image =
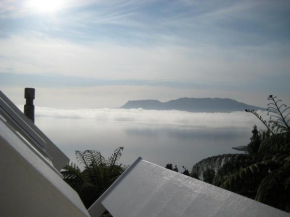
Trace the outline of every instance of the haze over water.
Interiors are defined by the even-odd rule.
[[[62,110],[58,109],[41,108],[39,106],[36,110],[36,124],[73,162],[77,162],[74,155],[75,150],[96,150],[101,152],[106,158],[110,156],[116,148],[122,146],[124,149],[120,162],[126,165],[132,164],[136,158],[140,156],[144,159],[164,167],[168,162],[178,166],[179,170],[183,172],[182,165],[190,170],[194,164],[203,159],[215,155],[231,153],[242,153],[232,149],[232,147],[246,145],[250,142],[251,132],[254,124],[261,125],[256,118],[250,114],[244,112],[222,113],[193,113],[177,111],[160,111],[136,109],[127,110],[123,109]]]

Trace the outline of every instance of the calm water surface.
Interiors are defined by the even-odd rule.
[[[61,150],[74,162],[76,162],[74,154],[75,150],[99,150],[106,158],[111,155],[116,148],[122,146],[124,149],[120,162],[126,165],[132,164],[136,158],[140,156],[144,159],[164,167],[168,162],[178,166],[181,172],[183,165],[190,170],[193,165],[204,158],[216,155],[228,153],[240,153],[231,148],[237,146],[246,145],[250,142],[251,131],[255,121],[248,121],[237,127],[236,120],[233,123],[219,126],[217,124],[206,126],[183,125],[165,124],[151,124],[149,120],[145,123],[140,123],[126,119],[108,120],[75,118],[43,117],[41,116],[36,118],[36,123]]]

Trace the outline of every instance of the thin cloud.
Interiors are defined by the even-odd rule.
[[[262,2],[244,1],[240,2],[226,1],[196,1],[182,0],[174,1],[106,0],[91,1],[67,0],[67,8],[55,16],[38,16],[29,12],[21,0],[2,0],[0,4],[0,17],[3,27],[0,32],[0,73],[7,74],[40,75],[59,75],[64,79],[69,77],[81,77],[94,80],[137,81],[132,85],[147,86],[153,83],[160,87],[167,86],[191,89],[191,97],[195,97],[196,89],[211,92],[210,96],[220,91],[261,92],[268,92],[286,95],[290,91],[287,82],[290,78],[289,70],[290,66],[289,57],[289,24],[288,13],[290,5],[288,1],[275,2],[266,0]],[[10,76],[2,76],[4,85]],[[125,85],[121,82],[116,82],[116,85]],[[248,97],[240,97],[242,102]],[[19,83],[15,82],[14,87]],[[175,91],[171,90],[170,95]]]
[[[107,43],[92,43],[81,45],[62,40],[54,39],[43,35],[30,34],[23,36],[19,36],[0,40],[1,49],[0,54],[3,58],[0,59],[0,72],[19,73],[25,74],[42,73],[50,73],[74,76],[79,76],[90,77],[100,79],[108,79],[119,80],[117,79],[168,81],[191,81],[210,85],[211,83],[220,84],[225,84],[229,82],[235,82],[238,78],[240,83],[249,80],[258,79],[262,76],[267,76],[279,73],[285,73],[290,66],[287,56],[280,59],[274,57],[269,53],[279,54],[279,50],[280,46],[263,46],[263,49],[251,47],[239,48],[238,50],[232,49],[223,49],[205,46],[197,46],[193,48],[187,48],[179,46],[147,47],[130,47]],[[282,47],[281,52],[286,49]],[[253,53],[258,54],[253,57]],[[269,54],[262,55],[264,52]]]
[[[220,127],[247,127],[250,125],[260,125],[259,121],[253,116],[245,112],[219,113],[194,113],[178,111],[175,110],[169,111],[145,110],[141,109],[87,109],[73,110],[57,109],[41,107],[36,107],[36,116],[39,117],[65,118],[70,119],[87,119],[104,122],[116,122],[124,124],[130,124],[134,123],[137,124],[169,126],[194,127],[213,127],[211,128]],[[266,116],[264,111],[259,113]]]

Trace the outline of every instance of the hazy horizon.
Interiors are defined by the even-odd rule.
[[[124,97],[119,96],[113,96],[119,99],[114,101],[113,105],[110,101],[114,99],[109,99],[101,101],[91,101],[90,96],[94,93],[90,93],[89,96],[83,95],[73,95],[78,89],[72,89],[71,92],[64,91],[66,96],[62,95],[63,93],[55,91],[54,89],[48,92],[45,91],[41,88],[35,88],[35,97],[34,102],[35,106],[59,109],[97,109],[108,108],[113,109],[120,108],[130,101],[155,100],[162,102],[162,103],[183,98],[212,99],[218,98],[221,99],[231,99],[249,105],[263,108],[267,108],[269,94],[264,96],[262,99],[252,101],[248,99],[243,99],[231,98],[226,96],[216,97],[205,96],[201,97],[191,96],[184,96],[176,97],[168,96],[161,98],[153,97],[145,98],[147,97],[133,98],[128,98],[126,94],[122,95]],[[1,91],[14,103],[18,105],[19,109],[23,110],[22,109],[25,103],[24,92],[24,88],[13,88],[1,87]],[[278,95],[277,97],[283,101],[288,106],[290,103],[287,99],[282,98]],[[127,99],[127,101],[123,101]]]
[[[72,161],[76,163],[74,152],[77,150],[83,151],[88,150],[95,150],[99,151],[106,157],[110,156],[116,148],[121,146],[125,148],[122,155],[120,162],[126,165],[131,164],[138,156],[164,167],[168,163],[176,164],[182,172],[182,165],[190,170],[193,165],[202,159],[216,155],[231,153],[242,153],[232,149],[232,147],[247,145],[250,141],[251,132],[254,125],[257,125],[259,129],[265,129],[258,119],[251,114],[244,112],[220,113],[194,113],[179,111],[165,111],[134,109],[80,109],[70,110],[36,107],[36,112],[35,123]],[[258,112],[266,118],[267,118],[266,112]]]

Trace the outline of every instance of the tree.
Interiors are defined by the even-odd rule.
[[[165,168],[173,171],[178,172],[178,168],[176,164],[174,168],[173,167],[171,163],[168,164],[166,164]]]
[[[258,130],[257,131],[257,126],[255,125],[252,131],[252,137],[250,139],[251,141],[249,145],[248,146],[248,152],[252,154],[254,154],[258,153],[259,148],[260,146],[261,140],[260,136],[261,137]]]
[[[84,170],[82,171],[77,167],[73,164],[68,164],[61,172],[65,181],[78,193],[86,208],[89,208],[107,189],[126,169],[122,164],[118,164],[118,161],[124,148],[119,146],[114,152],[107,160],[104,158],[100,152],[92,150],[87,150],[83,152],[79,151],[74,152],[78,161],[83,167],[84,165]]]
[[[183,175],[190,176],[190,174],[188,170],[185,166],[183,166],[181,167],[185,170],[182,172]]]
[[[166,164],[165,168],[171,170],[173,170],[172,164],[170,163],[168,164]]]
[[[268,114],[270,117],[269,123],[261,117],[256,111],[247,109],[244,111],[254,114],[266,127],[269,132],[273,135],[277,135],[278,133],[289,132],[290,130],[290,117],[287,117],[290,115],[290,111],[288,111],[290,107],[286,107],[288,106],[284,104],[281,104],[282,100],[276,98],[278,97],[271,95],[269,95],[268,100],[270,100],[270,103],[268,103],[268,109],[267,107]]]
[[[248,147],[249,154],[245,154],[221,155],[205,159],[196,164],[193,168],[191,176],[198,176],[199,180],[210,181],[214,172],[213,184],[234,192],[248,197],[280,209],[290,212],[290,139],[289,116],[288,107],[284,104],[280,105],[282,102],[271,95],[267,98],[270,102],[267,109],[270,116],[269,122],[265,121],[255,110],[245,110],[255,115],[266,126],[267,130],[259,133],[255,125],[252,134],[251,141]]]
[[[207,169],[203,174],[203,181],[211,184],[213,182],[215,175],[215,174],[214,170],[210,169]]]

